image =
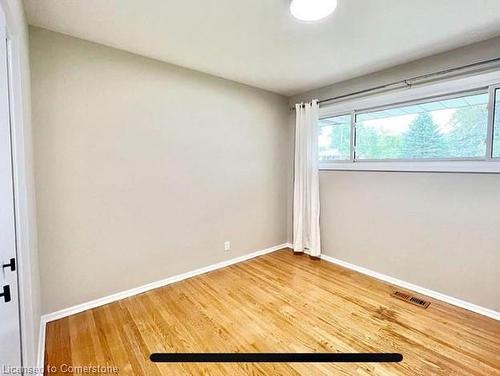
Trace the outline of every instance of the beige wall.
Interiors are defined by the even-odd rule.
[[[438,173],[344,172],[322,171],[320,175],[322,240],[324,253],[338,259],[492,309],[500,311],[500,175]],[[289,103],[316,98],[322,99],[345,94],[415,76],[498,57],[500,49],[500,37],[362,77],[328,86],[291,98]]]
[[[287,123],[287,99],[274,94],[37,28],[30,28],[35,156],[43,312],[50,312],[286,242],[287,238],[287,208],[290,173],[290,134]],[[232,250],[224,253],[224,240],[231,240]]]
[[[500,311],[500,176],[491,174],[398,173],[372,172],[325,172],[320,174],[321,204],[321,227],[324,252],[332,257],[492,309]]]

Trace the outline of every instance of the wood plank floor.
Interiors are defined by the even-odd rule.
[[[58,368],[63,364],[76,366],[95,365],[114,365],[122,375],[430,375],[500,375],[500,322],[434,300],[426,310],[390,297],[393,287],[377,280],[323,261],[310,260],[307,256],[295,256],[287,249],[270,254],[52,322],[47,325],[45,366]],[[404,357],[403,362],[394,364],[153,364],[148,360],[151,352],[401,352]]]

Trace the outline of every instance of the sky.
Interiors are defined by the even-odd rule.
[[[379,119],[367,120],[361,123],[364,126],[376,128],[388,134],[396,135],[405,133],[411,123],[417,116],[417,114],[396,116]],[[433,120],[438,126],[442,133],[448,133],[451,129],[449,123],[453,115],[457,111],[454,109],[446,109],[442,110],[437,110],[428,113],[432,116]]]

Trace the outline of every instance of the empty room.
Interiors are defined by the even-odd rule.
[[[0,0],[0,252],[0,375],[500,375],[500,0]]]

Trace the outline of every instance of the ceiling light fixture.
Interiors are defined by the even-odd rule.
[[[324,18],[333,13],[337,6],[337,0],[290,0],[290,10],[292,15],[296,18],[303,21],[316,21]]]

